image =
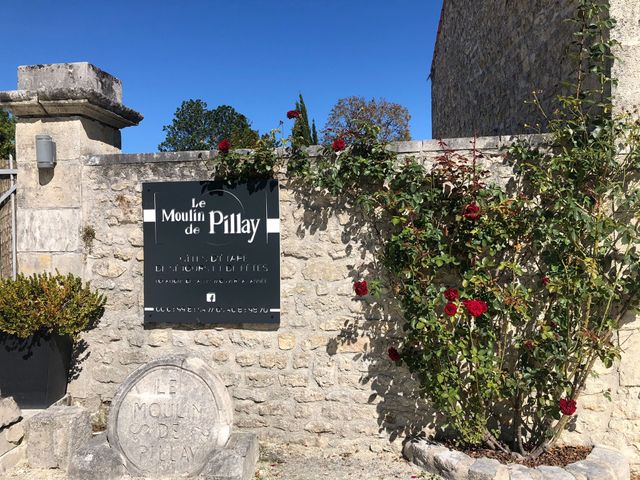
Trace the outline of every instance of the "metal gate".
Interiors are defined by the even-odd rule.
[[[15,278],[17,271],[17,249],[16,226],[16,182],[17,170],[15,167],[13,157],[10,155],[8,160],[0,160],[0,193],[0,226],[0,278]]]

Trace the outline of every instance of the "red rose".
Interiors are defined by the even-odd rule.
[[[396,348],[392,347],[391,346],[388,350],[388,355],[391,361],[396,362],[400,360],[401,358],[400,354]]]
[[[575,413],[577,408],[576,401],[571,399],[560,399],[559,402],[559,406],[560,410],[563,415],[571,416]]]
[[[457,289],[453,288],[448,288],[444,293],[444,297],[451,302],[456,301],[459,297],[459,293]]]
[[[481,216],[481,211],[479,206],[474,202],[472,202],[464,207],[463,214],[464,217],[469,220],[474,220],[472,221],[478,220]]]
[[[332,149],[336,152],[342,151],[346,148],[346,144],[345,140],[341,138],[338,138],[333,141],[332,145]]]
[[[368,288],[367,281],[363,280],[364,281],[358,281],[354,282],[354,290],[357,296],[364,296],[368,294]]]
[[[535,344],[533,340],[526,340],[523,344],[524,347],[529,350],[533,350],[535,346]]]
[[[550,282],[550,281],[549,277],[545,276],[542,278],[542,282],[543,286],[547,286]]]
[[[294,119],[299,117],[300,115],[300,113],[296,110],[289,110],[287,113],[287,118],[290,119]]]
[[[474,317],[479,317],[488,310],[487,305],[483,300],[477,300],[467,300],[463,301],[463,303],[468,312]]]
[[[444,312],[449,316],[454,316],[457,312],[458,307],[453,303],[448,303],[445,305]]]
[[[228,153],[231,147],[231,143],[228,139],[224,139],[218,143],[218,151],[225,154]]]

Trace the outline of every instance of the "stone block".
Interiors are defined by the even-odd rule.
[[[347,269],[341,267],[332,262],[325,259],[314,259],[307,262],[302,272],[305,279],[315,281],[321,280],[328,281],[336,281],[345,279],[348,273]]]
[[[447,450],[434,454],[434,465],[436,468],[438,473],[447,479],[455,480],[467,478],[468,476],[469,467],[474,463],[474,459],[461,452],[451,450]]]
[[[468,480],[509,480],[509,473],[506,467],[496,460],[487,458],[479,458],[469,467],[468,474]]]
[[[290,333],[286,333],[278,335],[278,345],[281,350],[292,350],[295,346],[295,335]]]
[[[573,475],[578,480],[612,480],[615,478],[614,473],[610,467],[601,463],[587,459],[582,461],[576,462],[566,466],[565,470]]]
[[[21,209],[18,214],[17,231],[18,252],[69,252],[78,250],[80,246],[80,229],[81,211],[77,209]]]
[[[535,469],[542,474],[542,480],[575,480],[575,477],[569,473],[565,470],[559,467],[545,466],[540,466]]]
[[[266,352],[261,354],[259,362],[261,367],[272,369],[270,368],[285,369],[288,362],[288,358],[286,354],[278,352]]]
[[[258,442],[256,435],[252,433],[233,433],[227,444],[224,448],[219,448],[214,451],[198,478],[202,480],[250,480],[254,479],[255,473],[255,469],[259,455]]]
[[[12,469],[19,463],[23,461],[26,457],[26,445],[23,444],[11,450],[0,457],[0,474],[4,473]]]
[[[4,435],[7,441],[13,444],[17,445],[21,442],[24,437],[25,433],[24,428],[24,422],[20,422],[11,426],[4,431]]]
[[[17,184],[17,196],[19,205],[23,208],[50,208],[54,207],[63,208],[80,207],[81,175],[81,166],[78,161],[59,162],[53,170],[39,170],[35,162],[21,164]]]
[[[521,465],[515,464],[509,464],[508,467],[510,477],[510,480],[542,480],[543,477],[541,472]]]
[[[2,431],[1,433],[0,431],[0,456],[5,454],[10,451],[17,447],[16,446],[15,444],[8,441],[6,437],[6,431]]]
[[[29,465],[33,468],[59,468],[66,471],[69,465],[71,454],[86,444],[91,436],[90,414],[84,408],[76,406],[53,406],[28,420],[26,437],[27,449],[27,458]]]
[[[609,448],[601,446],[596,446],[588,456],[586,459],[592,461],[606,465],[613,471],[616,480],[628,480],[630,477],[630,468],[628,459],[619,451]]]
[[[621,358],[619,367],[620,375],[620,384],[623,386],[640,386],[640,369],[637,368],[638,360],[637,355],[634,353],[640,351],[640,330],[635,330],[637,331],[625,332],[628,336],[624,345],[624,351]]]
[[[0,398],[0,429],[13,424],[17,422],[22,416],[22,412],[13,398],[13,397]]]
[[[435,444],[431,444],[423,440],[419,440],[417,441],[411,441],[406,444],[403,451],[405,457],[411,462],[423,468],[431,473],[437,473],[438,471],[435,464],[435,459],[436,455],[450,451],[448,448]]]
[[[18,90],[47,90],[74,89],[78,88],[97,92],[116,103],[122,103],[122,85],[120,80],[87,62],[66,63],[22,66],[18,66]]]
[[[20,272],[26,275],[45,272],[54,273],[57,271],[63,274],[72,273],[79,276],[82,276],[84,264],[83,254],[79,253],[57,254],[22,252],[18,254],[18,267]]]
[[[120,134],[119,130],[94,120],[78,116],[60,118],[18,118],[16,126],[16,155],[19,171],[25,163],[30,164],[35,163],[36,159],[35,142],[35,135],[40,134],[50,135],[56,144],[56,157],[58,164],[68,160],[77,160],[82,156],[96,154],[111,154],[120,153]],[[75,182],[81,179],[74,179]]]
[[[236,356],[236,363],[241,366],[245,367],[254,365],[257,362],[258,358],[256,354],[251,352],[239,352]]]
[[[80,448],[71,456],[67,478],[70,480],[84,480],[88,479],[97,480],[120,480],[125,472],[124,466],[118,454],[110,446],[107,441],[106,434],[103,432],[90,440],[87,445]]]

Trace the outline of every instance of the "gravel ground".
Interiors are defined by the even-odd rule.
[[[414,465],[409,463],[398,454],[389,452],[371,453],[361,453],[354,455],[342,455],[320,456],[317,449],[281,449],[277,452],[269,451],[258,464],[256,475],[256,480],[323,480],[327,479],[336,480],[409,480],[413,479],[434,480],[441,480],[441,478],[426,473]]]
[[[258,464],[255,480],[363,480],[410,480],[414,479],[429,480],[439,480],[439,478],[427,474],[394,453],[386,452],[345,456],[335,455],[325,457],[318,455],[317,449],[283,449],[277,452],[271,451]],[[65,480],[65,473],[58,470],[39,470],[29,469],[22,463],[3,476],[1,480]]]

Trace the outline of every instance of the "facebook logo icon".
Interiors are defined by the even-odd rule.
[[[206,301],[210,303],[212,303],[216,301],[216,294],[214,293],[207,293],[206,296]]]

